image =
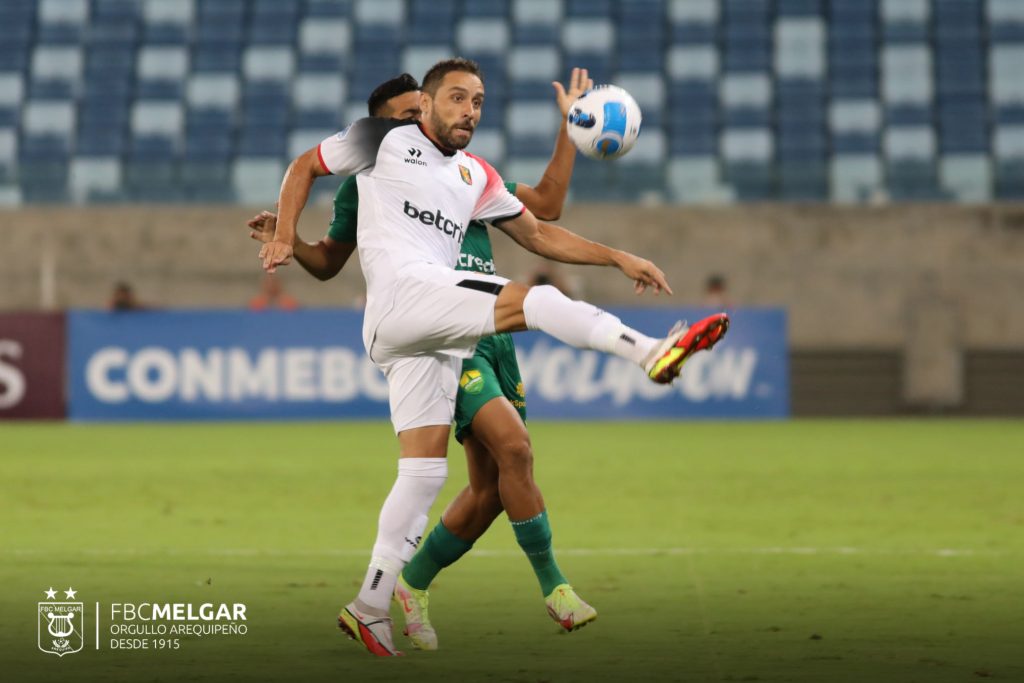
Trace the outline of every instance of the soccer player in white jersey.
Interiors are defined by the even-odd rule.
[[[422,123],[363,118],[293,161],[282,184],[275,238],[261,247],[260,258],[268,272],[290,262],[297,221],[315,177],[328,174],[356,175],[359,189],[358,250],[368,290],[362,337],[369,356],[387,376],[392,420],[400,446],[398,477],[380,512],[377,538],[365,580],[357,598],[343,609],[339,624],[375,654],[396,655],[387,611],[398,576],[425,528],[428,512],[447,476],[446,454],[461,359],[470,357],[479,338],[495,333],[539,329],[572,346],[601,350],[637,362],[656,383],[671,383],[690,354],[717,344],[728,328],[728,316],[718,313],[688,328],[678,324],[664,339],[652,338],[626,326],[618,318],[587,303],[570,300],[552,286],[527,287],[499,276],[455,271],[461,243],[470,220],[485,220],[501,228],[523,247],[542,256],[567,263],[617,266],[633,282],[636,290],[672,293],[661,270],[650,261],[585,239],[556,226],[540,223],[505,187],[498,173],[485,161],[464,151],[480,118],[484,97],[483,78],[475,62],[456,58],[437,63],[424,78],[421,97]]]

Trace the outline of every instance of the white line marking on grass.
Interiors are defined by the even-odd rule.
[[[686,555],[686,562],[691,579],[695,589],[695,593],[697,600],[698,609],[704,630],[705,636],[710,639],[712,632],[711,624],[706,606],[705,594],[702,583],[698,574],[692,554]],[[713,644],[709,644],[707,649],[710,653],[717,680],[723,680],[723,671]]]
[[[797,555],[820,556],[927,556],[944,558],[981,556],[996,557],[1021,554],[1020,552],[963,548],[869,548],[842,546],[837,547],[796,547],[714,548],[682,547],[648,548],[555,548],[556,555],[586,557],[616,556],[639,557],[711,555]],[[62,548],[61,555],[114,556],[213,556],[236,557],[272,556],[323,557],[369,557],[369,549],[323,549],[233,548],[214,549]],[[470,552],[473,556],[487,558],[519,557],[523,552],[518,549],[478,549]],[[0,556],[40,556],[53,554],[53,549],[18,548],[14,549],[0,549]]]

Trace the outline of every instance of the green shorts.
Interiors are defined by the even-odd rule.
[[[525,424],[526,418],[526,408],[525,393],[511,334],[503,333],[481,339],[472,358],[463,361],[455,410],[456,439],[461,443],[478,411],[489,401],[495,398],[504,397],[514,406]]]

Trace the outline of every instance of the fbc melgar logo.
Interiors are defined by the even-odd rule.
[[[40,651],[61,657],[82,651],[85,646],[86,633],[92,634],[89,649],[114,651],[179,650],[185,642],[246,635],[248,631],[247,605],[243,603],[140,602],[136,603],[111,602],[105,605],[97,602],[87,618],[84,603],[75,601],[78,592],[70,587],[62,592],[51,587],[43,591],[47,598],[37,604],[37,644]]]
[[[76,591],[70,587],[65,591],[57,591],[51,587],[44,591],[47,600],[38,603],[38,646],[41,651],[61,657],[81,651],[84,645],[84,607],[82,602],[71,602],[76,596]],[[63,593],[66,600],[59,600],[57,596],[58,592]]]

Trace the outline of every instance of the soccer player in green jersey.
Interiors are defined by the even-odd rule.
[[[511,334],[505,333],[481,339],[472,358],[463,362],[455,413],[456,437],[465,448],[470,482],[456,497],[402,573],[394,594],[406,618],[405,632],[417,649],[437,649],[437,637],[428,617],[428,586],[439,571],[463,556],[503,510],[507,512],[517,540],[534,568],[550,616],[566,630],[574,630],[596,619],[596,611],[577,596],[558,567],[552,548],[552,536],[542,495],[533,478],[533,454],[526,426],[526,400]],[[338,189],[334,204],[334,214],[327,237],[312,245],[297,238],[293,254],[304,268],[322,281],[336,275],[356,248],[358,193],[355,177],[350,177]],[[558,220],[574,166],[575,149],[561,125],[551,161],[537,187],[509,182],[507,186],[539,219]],[[368,102],[371,117],[417,118],[418,83],[405,73],[377,87]],[[486,224],[476,221],[469,224],[461,249],[458,270],[496,273]],[[593,86],[585,69],[573,69],[568,89],[554,83],[558,105],[565,118],[574,99]],[[265,211],[250,221],[254,238],[265,242],[273,237],[276,217]]]

